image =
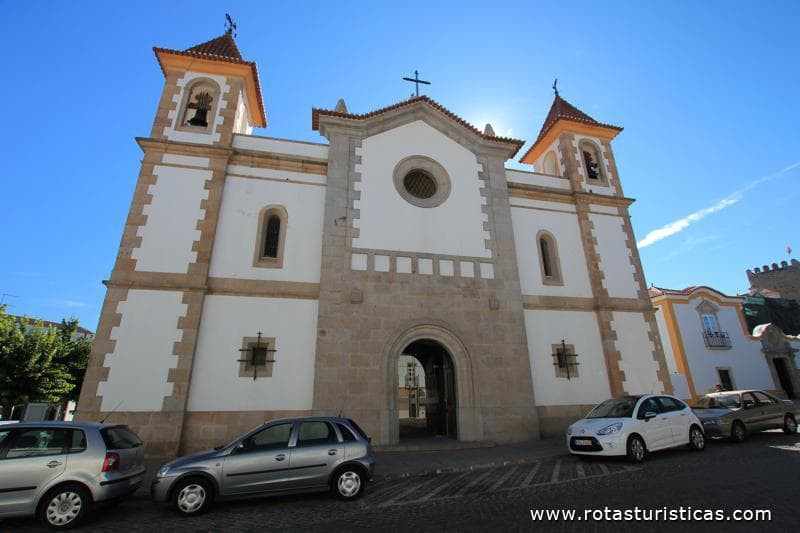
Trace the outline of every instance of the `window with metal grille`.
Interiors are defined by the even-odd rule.
[[[266,228],[266,233],[264,253],[264,257],[273,258],[277,259],[280,239],[280,231],[281,219],[276,215],[272,215],[268,217]]]
[[[413,196],[420,199],[427,199],[433,197],[437,191],[437,186],[436,182],[432,176],[425,172],[420,170],[413,170],[406,175],[403,181],[405,189]]]

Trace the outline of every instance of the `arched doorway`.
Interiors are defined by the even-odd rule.
[[[380,414],[380,426],[376,441],[380,444],[389,445],[398,444],[400,440],[399,430],[400,406],[398,388],[401,381],[399,377],[399,361],[408,347],[420,342],[415,348],[428,344],[438,345],[449,357],[442,359],[442,363],[448,362],[452,372],[453,399],[450,422],[451,434],[460,441],[478,441],[483,439],[483,422],[477,405],[472,361],[468,350],[450,325],[440,320],[429,318],[399,324],[390,342],[386,343],[381,360],[381,372],[385,379],[381,397],[383,408]],[[411,360],[418,361],[415,356],[410,356]],[[429,378],[425,375],[426,384]]]
[[[438,437],[458,438],[457,421],[457,400],[454,365],[450,354],[443,345],[433,339],[422,339],[411,342],[404,348],[398,360],[398,411],[399,437],[401,441],[417,438]]]

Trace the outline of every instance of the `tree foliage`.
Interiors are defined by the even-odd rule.
[[[13,405],[28,402],[60,403],[77,398],[91,348],[91,340],[73,337],[78,325],[77,319],[64,320],[61,327],[47,327],[40,321],[6,315],[4,307],[0,307],[0,403],[3,407],[3,418],[7,418]]]

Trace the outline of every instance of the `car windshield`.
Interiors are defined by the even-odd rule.
[[[728,394],[730,395],[708,396],[703,397],[696,403],[695,407],[702,409],[722,408],[737,409],[741,407],[739,396],[738,394]]]
[[[606,400],[594,408],[585,418],[629,418],[633,416],[634,409],[640,397],[636,396]]]

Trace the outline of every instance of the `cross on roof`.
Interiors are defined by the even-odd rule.
[[[225,14],[226,22],[225,26],[227,34],[233,34],[234,37],[236,37],[236,33],[235,32],[237,28],[236,24],[228,13]]]
[[[418,77],[418,72],[419,71],[415,70],[415,76],[414,78],[404,77],[402,78],[403,80],[415,83],[416,89],[416,97],[419,97],[419,83],[429,85],[432,83],[428,81],[420,80]]]

